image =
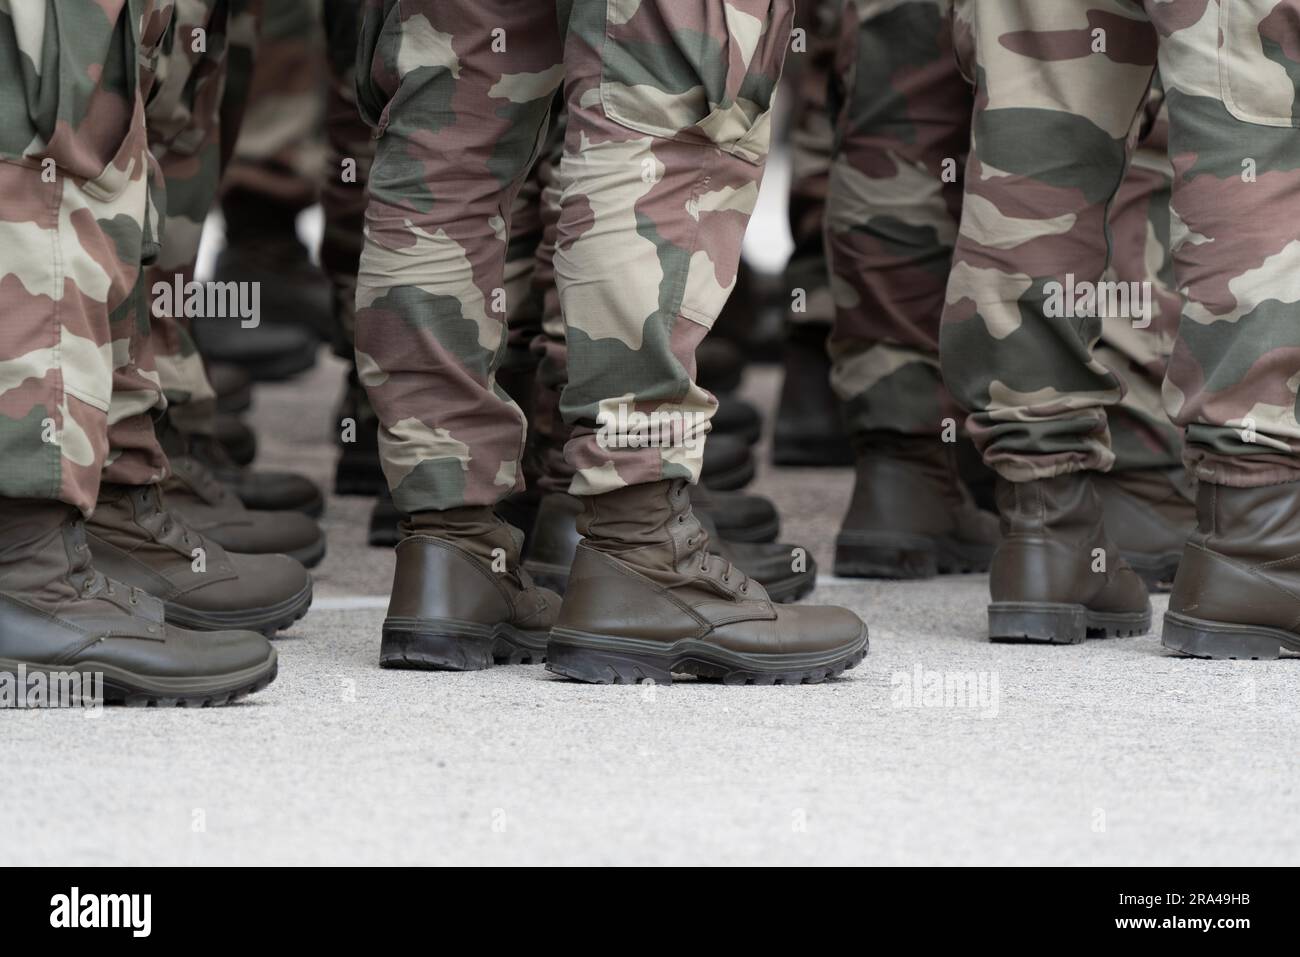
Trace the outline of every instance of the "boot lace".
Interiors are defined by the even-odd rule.
[[[140,517],[140,524],[153,534],[155,541],[173,548],[188,557],[194,548],[202,542],[199,536],[175,518],[171,512],[164,508],[157,487],[151,486],[140,489],[138,500],[144,512]]]
[[[698,552],[699,559],[697,567],[701,574],[719,581],[727,588],[732,588],[742,594],[748,594],[751,579],[731,561],[709,551],[710,534],[696,521],[695,531],[685,540],[688,552]],[[689,494],[685,481],[678,481],[672,486],[670,497],[676,516],[676,524],[685,524],[691,516]],[[726,566],[719,576],[716,570],[717,566]]]

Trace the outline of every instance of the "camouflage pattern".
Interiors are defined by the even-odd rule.
[[[193,279],[202,231],[219,186],[224,164],[228,157],[231,116],[226,86],[232,64],[250,64],[261,10],[260,0],[176,0],[175,27],[160,56],[157,91],[147,107],[148,139],[166,182],[166,241],[154,265],[147,272],[146,290],[152,291],[157,283],[171,286],[179,275],[182,284]],[[216,397],[188,328],[190,319],[171,315],[170,300],[160,296],[151,302],[157,366],[175,426],[190,434],[206,434],[212,431]],[[197,321],[216,322],[235,320],[207,317]]]
[[[794,246],[784,277],[792,294],[791,307],[786,313],[787,322],[815,324],[828,329],[834,319],[834,304],[830,289],[829,270],[824,242],[824,223],[834,135],[831,120],[834,111],[828,97],[832,81],[845,0],[815,0],[797,3],[795,24],[798,46],[794,46],[787,58],[788,90],[792,91],[787,122],[792,171],[787,217]],[[794,290],[803,291],[795,309]]]
[[[788,0],[717,0],[688,6],[661,0],[583,0],[552,4],[372,0],[363,25],[357,97],[378,138],[357,293],[357,361],[380,421],[380,454],[397,505],[408,512],[494,502],[522,486],[523,415],[494,379],[506,345],[505,265],[512,207],[544,142],[553,96],[563,80],[569,119],[558,178],[562,209],[556,228],[554,271],[567,328],[568,373],[561,411],[573,431],[566,448],[575,494],[586,495],[671,476],[698,477],[702,447],[606,448],[597,438],[598,413],[619,408],[695,414],[705,429],[717,401],[694,383],[694,348],[708,331],[735,280],[741,238],[753,207],[770,136],[768,116],[794,12]]]
[[[265,5],[258,34],[256,59],[247,82],[245,114],[234,147],[234,154],[222,182],[223,191],[246,190],[301,211],[317,201],[327,158],[327,145],[323,134],[326,108],[327,48],[321,0],[273,0]]]
[[[354,360],[356,280],[363,240],[366,188],[374,155],[374,143],[357,107],[356,62],[362,6],[361,0],[324,0],[322,12],[329,75],[325,115],[327,153],[320,191],[324,228],[320,250],[320,265],[332,283],[335,326],[335,352],[350,362]]]
[[[170,29],[173,10],[169,0],[21,0],[0,0],[0,243],[0,496],[59,499],[89,514],[96,501],[100,480],[137,483],[156,481],[166,473],[166,460],[153,435],[151,413],[164,405],[152,354],[141,266],[158,248],[157,180],[146,141],[144,107],[153,86],[159,50]]]
[[[1226,5],[1199,0],[1076,0],[1049,3],[1013,0],[990,4],[958,0],[956,18],[959,50],[967,36],[977,91],[963,215],[941,332],[945,380],[970,412],[970,430],[989,463],[1013,482],[1112,465],[1116,455],[1106,412],[1123,397],[1123,381],[1093,351],[1103,327],[1097,318],[1049,318],[1048,284],[1105,279],[1110,251],[1106,218],[1131,151],[1158,58],[1168,112],[1169,155],[1174,171],[1171,200],[1173,273],[1185,303],[1165,386],[1166,408],[1186,430],[1188,463],[1201,479],[1222,484],[1253,485],[1297,479],[1296,391],[1300,378],[1300,329],[1292,320],[1298,298],[1294,210],[1300,202],[1300,144],[1296,90],[1300,67],[1300,21],[1295,0],[1240,0]]]
[[[853,0],[845,11],[836,66],[842,109],[837,119],[828,232],[838,309],[832,344],[834,388],[844,401],[850,428],[856,433],[895,431],[918,435],[934,434],[945,420],[961,414],[941,380],[938,355],[939,323],[962,210],[962,191],[974,98],[957,62],[969,63],[971,33],[959,27],[955,49],[949,0]],[[1151,325],[1138,330],[1123,317],[1105,317],[1095,356],[1126,383],[1125,396],[1110,414],[1116,468],[1167,468],[1179,464],[1182,435],[1164,412],[1160,392],[1181,304],[1172,282],[1168,205],[1172,170],[1165,155],[1168,125],[1162,90],[1156,88],[1131,131],[1138,149],[1109,214],[1115,250],[1106,279],[1153,283],[1154,313]]]
[[[939,363],[939,323],[962,203],[961,172],[965,164],[972,104],[969,87],[956,68],[947,0],[850,0],[845,9],[835,66],[841,108],[836,118],[826,222],[826,243],[837,317],[830,342],[833,388],[844,403],[846,420],[853,434],[881,431],[936,436],[945,418],[959,413],[942,384]]]

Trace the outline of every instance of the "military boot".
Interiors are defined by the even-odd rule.
[[[299,209],[296,205],[281,203],[253,191],[237,188],[227,191],[221,202],[225,225],[226,247],[218,254],[214,271],[215,282],[260,283],[262,317],[267,324],[303,328],[322,341],[330,341],[334,333],[333,296],[330,281],[321,268],[312,262],[308,250],[298,237],[296,223]]]
[[[998,517],[978,508],[958,476],[950,447],[936,439],[878,434],[860,440],[853,495],[836,541],[835,571],[838,576],[895,579],[921,579],[946,574],[987,571],[998,539]]]
[[[722,537],[708,509],[695,508],[694,514],[708,535],[713,553],[762,585],[772,600],[783,603],[797,600],[811,592],[815,586],[816,565],[806,549],[786,544],[731,543]],[[578,520],[583,510],[581,500],[567,493],[552,493],[543,497],[523,566],[538,583],[561,594],[567,591],[571,569],[581,537],[578,532]]]
[[[341,496],[356,495],[370,496],[384,494],[389,490],[381,466],[378,449],[378,434],[379,422],[353,367],[350,371],[343,398],[335,414],[335,422],[339,424],[337,432],[339,453],[335,474],[334,493]]]
[[[1081,643],[1088,637],[1144,635],[1150,629],[1151,609],[1147,591],[1140,577],[1125,562],[1104,529],[1102,507],[1093,485],[1091,473],[1072,473],[1053,478],[1016,483],[999,480],[998,497],[1002,535],[990,571],[989,637],[993,640],[1025,640],[1055,643]]]
[[[692,503],[696,508],[707,511],[718,529],[721,536],[733,542],[744,543],[768,543],[776,540],[780,532],[780,518],[774,503],[765,497],[737,492],[722,492],[710,490],[705,485],[690,485],[690,495]]]
[[[1185,546],[1164,620],[1161,644],[1188,656],[1219,659],[1278,659],[1282,650],[1300,652],[1300,563],[1300,481],[1246,489],[1201,483],[1197,491],[1197,527]]]
[[[318,524],[306,514],[295,510],[275,511],[253,511],[197,457],[188,456],[171,456],[172,473],[162,486],[168,508],[181,518],[188,527],[230,551],[250,555],[281,554],[290,556],[309,568],[319,565],[326,552],[326,538]]]
[[[1153,590],[1167,591],[1171,587],[1186,543],[1196,526],[1195,484],[1182,467],[1168,470],[1146,469],[1095,474],[1093,481],[1102,503],[1106,528],[1124,558]]]
[[[73,508],[50,501],[0,499],[0,674],[102,675],[104,701],[113,703],[200,706],[224,704],[266,687],[277,674],[277,653],[262,636],[247,631],[193,632],[165,622],[162,602],[132,586],[108,578],[94,567],[83,522]],[[82,695],[91,691],[83,684]]]
[[[232,461],[241,466],[248,466],[257,456],[257,437],[252,429],[240,416],[218,413],[213,420],[213,437],[223,446],[226,453]]]
[[[853,452],[843,421],[842,405],[830,386],[831,363],[827,350],[829,327],[823,323],[797,323],[791,325],[783,355],[784,377],[775,421],[772,455],[774,464],[786,466],[842,466],[852,464]]]
[[[720,491],[732,491],[740,489],[754,479],[756,468],[754,459],[749,443],[737,436],[725,434],[710,434],[705,441],[700,481],[710,489]]]
[[[723,680],[727,683],[797,683],[822,681],[858,664],[868,651],[867,628],[854,612],[836,607],[775,606],[761,585],[708,550],[709,537],[693,513],[684,480],[666,480],[585,498],[579,529],[585,540],[578,546],[566,597],[548,646],[548,669],[569,677],[594,683],[627,683],[642,680],[670,684],[674,671]]]
[[[94,513],[87,523],[88,538],[96,567],[114,579],[136,587],[164,601],[168,622],[199,630],[246,629],[269,634],[288,627],[308,613],[312,598],[312,580],[300,562],[280,554],[252,555],[229,553],[218,543],[191,529],[179,515],[164,506],[160,487],[104,485]]]
[[[557,594],[536,586],[518,563],[522,534],[505,523],[488,506],[470,506],[443,511],[416,513],[403,524],[404,538],[396,547],[396,569],[388,613],[383,625],[380,664],[387,668],[464,671],[481,670],[495,663],[530,663],[544,661],[547,636],[561,602]]]
[[[701,387],[718,396],[738,389],[742,381],[746,360],[743,352],[733,343],[717,338],[706,338],[697,347],[695,356],[697,369],[696,380]]]
[[[216,410],[225,413],[238,414],[248,411],[252,405],[252,377],[242,368],[224,363],[215,362],[207,365],[206,370],[211,385],[216,395]]]
[[[192,324],[193,337],[201,355],[209,362],[233,365],[243,369],[257,382],[282,381],[309,370],[315,365],[320,344],[313,332],[301,326],[268,322],[245,328],[236,318],[199,321]]]
[[[184,435],[175,430],[165,415],[158,431],[164,447],[170,459],[181,457],[192,459],[229,489],[247,509],[271,512],[296,511],[313,518],[323,513],[324,501],[321,491],[312,481],[299,473],[256,470],[237,464],[228,454],[224,446],[213,436],[192,434]],[[226,542],[222,543],[237,550],[256,551],[260,549],[241,549]]]
[[[710,422],[710,435],[732,435],[750,445],[756,444],[762,436],[762,416],[754,405],[733,395],[723,395],[718,397],[718,406]]]

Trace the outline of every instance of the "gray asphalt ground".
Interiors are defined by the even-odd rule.
[[[869,659],[842,679],[812,687],[724,687],[687,680],[668,688],[586,686],[563,681],[534,666],[459,675],[380,671],[375,662],[392,557],[363,543],[368,503],[354,499],[329,502],[330,554],[319,573],[317,607],[279,644],[282,676],[268,690],[235,707],[203,711],[8,712],[0,715],[1,864],[1228,864],[1295,864],[1300,856],[1297,753],[1300,662],[1212,663],[1170,658],[1153,636],[1068,647],[994,646],[983,639],[986,581],[978,575],[917,584],[823,581],[815,599],[852,606],[870,622],[872,642]],[[260,465],[304,470],[326,484],[332,463],[328,431],[341,368],[328,358],[305,380],[259,390],[254,417],[265,439]],[[828,573],[831,543],[851,485],[847,470],[775,470],[765,466],[753,490],[775,497],[785,514],[785,540],[807,545]],[[760,369],[747,381],[747,394],[770,408],[777,384],[773,371]],[[978,694],[929,697],[911,691],[942,680],[971,682]]]

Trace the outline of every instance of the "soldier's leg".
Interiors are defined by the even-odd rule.
[[[276,653],[260,635],[233,632],[204,637],[163,622],[162,602],[106,575],[97,550],[93,559],[81,515],[100,511],[101,481],[156,481],[168,466],[153,434],[151,415],[165,405],[149,353],[148,316],[141,280],[142,262],[156,254],[157,211],[151,203],[144,106],[173,13],[171,3],[68,2],[58,5],[26,4],[0,9],[0,47],[24,54],[0,60],[0,196],[0,299],[5,305],[0,331],[5,387],[0,406],[4,465],[0,473],[0,661],[32,671],[76,669],[82,660],[125,700],[213,703],[262,687],[275,677]]]
[[[299,562],[278,553],[292,552],[309,563],[324,541],[314,522],[299,513],[267,514],[257,519],[196,460],[170,419],[178,411],[187,411],[201,396],[179,384],[195,380],[202,389],[207,383],[200,363],[175,363],[176,353],[165,350],[155,380],[179,404],[162,418],[156,431],[170,460],[171,475],[152,474],[121,467],[118,428],[109,433],[114,446],[88,530],[96,563],[106,573],[166,601],[169,620],[203,630],[216,630],[234,623],[269,632],[288,625],[305,613],[311,601],[311,580]],[[154,264],[148,271],[148,306],[133,316],[131,350],[146,351],[157,337],[175,342],[179,330],[176,285],[190,279],[203,217],[216,189],[219,166],[219,108],[228,42],[228,5],[220,0],[186,0],[177,5],[171,31],[161,46],[145,113],[149,142],[164,180],[158,198],[158,213],[165,217],[160,258],[174,274]],[[114,398],[115,405],[139,401],[139,390],[122,389]],[[194,322],[233,322],[237,317],[203,316]],[[156,428],[146,416],[142,423],[151,441]]]
[[[838,575],[901,578],[987,569],[997,537],[996,518],[976,507],[958,477],[956,465],[956,409],[941,380],[938,352],[939,324],[961,209],[962,172],[970,133],[971,91],[956,65],[947,0],[911,0],[901,3],[852,0],[843,19],[836,69],[843,95],[836,124],[827,209],[826,244],[833,277],[835,324],[831,339],[832,383],[841,401],[856,455],[856,487],[836,545]]]
[[[774,424],[772,458],[779,466],[850,465],[852,456],[839,405],[830,384],[830,359],[827,346],[835,313],[824,236],[824,222],[834,134],[831,115],[841,93],[834,78],[836,55],[844,19],[851,14],[853,4],[840,0],[796,3],[796,30],[803,30],[801,47],[791,48],[786,70],[791,70],[789,130],[791,177],[788,220],[794,247],[784,275],[787,292],[785,339],[782,352],[783,382]],[[833,82],[837,87],[835,98],[829,95]]]
[[[1145,631],[1151,615],[1144,588],[1105,535],[1096,493],[1084,470],[1107,470],[1114,461],[1104,410],[1122,398],[1122,381],[1091,354],[1102,328],[1094,296],[1109,259],[1107,212],[1124,176],[1133,122],[1148,92],[1154,69],[1156,34],[1140,9],[1122,0],[1085,0],[1048,4],[1020,0],[985,5],[961,0],[957,6],[958,47],[970,49],[966,70],[975,80],[972,147],[966,171],[962,216],[941,331],[941,357],[945,381],[970,414],[970,434],[1002,479],[998,496],[1004,534],[991,570],[990,636],[1080,643],[1088,633],[1123,634]],[[1093,288],[1093,307],[1075,295]]]
[[[561,399],[562,414],[573,430],[565,452],[575,472],[570,490],[584,502],[578,530],[587,538],[577,549],[565,601],[548,647],[548,668],[585,681],[668,681],[681,666],[732,681],[814,681],[856,664],[866,652],[866,629],[855,614],[838,608],[774,607],[760,584],[708,551],[708,535],[693,514],[686,486],[700,476],[703,436],[717,401],[694,382],[696,345],[705,337],[735,281],[743,233],[752,212],[768,148],[770,107],[790,34],[794,7],[786,0],[718,0],[690,5],[666,0],[614,3],[577,0],[569,10],[565,51],[568,128],[560,169],[561,209],[554,262],[567,335],[568,381]]]
[[[1290,0],[1251,0],[1205,8],[1190,2],[1148,5],[1161,34],[1160,65],[1169,105],[1175,275],[1186,300],[1164,394],[1170,411],[1186,429],[1188,463],[1198,479],[1199,526],[1183,555],[1165,623],[1163,643],[1182,652],[1217,657],[1276,657],[1280,648],[1300,649],[1300,603],[1294,599],[1300,584],[1293,560],[1300,542],[1300,434],[1295,411],[1300,368],[1300,286],[1297,282],[1300,246],[1295,227],[1300,211],[1300,8]]]
[[[225,246],[218,255],[213,278],[221,282],[261,282],[261,323],[251,328],[199,325],[194,334],[207,363],[243,368],[256,380],[280,380],[314,365],[320,340],[330,337],[330,285],[298,237],[295,224],[300,213],[318,200],[326,152],[323,130],[326,83],[326,55],[322,24],[322,0],[274,0],[263,4],[252,43],[241,46],[239,59],[232,60],[225,113],[242,113],[239,124],[227,120],[224,151],[231,160],[223,173],[221,207],[225,224]],[[235,419],[222,417],[223,432],[243,430],[243,441],[252,455],[253,433]]]
[[[524,316],[511,315],[512,339],[536,324],[532,345],[537,365],[528,409],[529,438],[524,467],[532,495],[525,493],[526,503],[535,513],[526,547],[524,567],[539,583],[564,593],[578,542],[576,522],[582,504],[567,492],[574,472],[563,455],[570,431],[559,410],[560,398],[568,376],[564,323],[554,278],[554,250],[561,207],[558,171],[566,130],[565,114],[561,110],[553,123],[544,152],[531,178],[541,189],[534,199],[537,217],[526,220],[541,227],[541,240],[535,244],[532,295],[525,301]],[[775,542],[779,524],[774,504],[765,498],[736,492],[714,492],[700,484],[690,487],[695,508],[712,533],[716,528],[715,547],[745,573],[757,579],[777,600],[788,601],[804,596],[815,587],[817,565],[811,558],[798,570],[790,568],[793,545]],[[711,462],[707,453],[701,469],[702,482],[708,480]],[[514,233],[520,234],[517,217]],[[720,399],[720,411],[728,400]]]
[[[1139,309],[1103,317],[1101,335],[1093,355],[1124,381],[1124,398],[1106,411],[1115,461],[1110,471],[1093,476],[1102,503],[1106,527],[1123,556],[1151,587],[1166,590],[1172,582],[1187,537],[1194,526],[1194,485],[1182,463],[1182,430],[1173,423],[1163,405],[1162,388],[1183,302],[1174,284],[1169,211],[1172,170],[1168,158],[1168,114],[1162,85],[1155,83],[1132,133],[1138,143],[1124,181],[1110,209],[1112,252],[1107,278],[1138,292]]]
[[[491,506],[522,486],[523,415],[494,378],[506,345],[505,268],[512,204],[541,147],[552,99],[564,76],[555,6],[476,0],[383,1],[367,4],[358,66],[358,96],[363,114],[377,133],[357,291],[356,345],[359,374],[378,416],[380,457],[397,507],[412,515],[398,553],[397,569],[380,658],[385,666],[466,669],[541,657],[558,598],[534,587],[520,571],[518,533],[495,516]]]

